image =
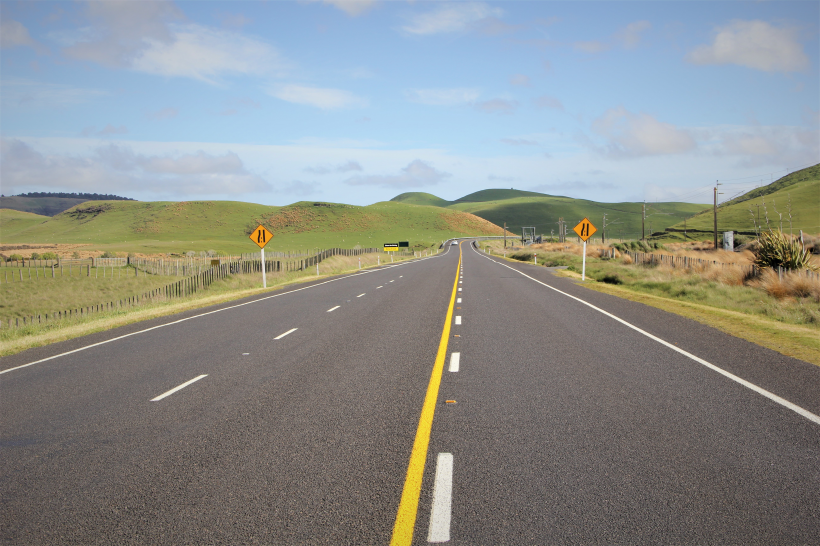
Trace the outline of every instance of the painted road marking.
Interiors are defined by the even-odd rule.
[[[431,374],[410,456],[407,472],[390,543],[391,546],[411,546],[418,509],[419,500],[434,414],[441,382],[451,328],[450,321],[452,317],[457,285],[455,275],[453,289],[447,310],[435,362]],[[458,267],[461,267],[462,251],[459,247],[459,260]]]
[[[357,298],[363,297],[366,293],[361,293],[363,294],[358,295]]]
[[[453,352],[451,355],[449,370],[451,372],[458,372],[460,364],[460,352]]]
[[[433,494],[433,498],[427,542],[437,543],[450,541],[451,506],[452,502],[452,489],[453,455],[449,453],[438,453],[437,464]]]
[[[160,395],[155,398],[150,400],[153,402],[161,400],[166,397],[178,391],[207,376],[207,374],[203,374],[188,381]]]
[[[391,283],[395,281],[393,280],[388,281]]]
[[[333,311],[339,308],[340,306],[338,305],[326,311],[328,312],[328,313]]]
[[[461,316],[456,316],[455,319],[455,325],[461,325]]]
[[[817,424],[820,425],[820,417],[775,394],[739,377],[664,340],[659,338],[624,320],[575,296],[571,295],[523,273],[514,268],[485,256],[481,256],[487,259],[512,270],[535,282],[581,303],[611,318],[661,344],[693,360],[714,371],[787,408]]]
[[[458,291],[461,292],[462,290],[461,286],[460,288],[459,286]]]
[[[383,287],[384,286],[378,286],[377,289],[379,289]]]
[[[462,303],[462,299],[460,298],[458,298],[457,301],[457,303]]]
[[[403,276],[404,275],[400,275],[399,278],[402,278]]]
[[[299,328],[292,328],[292,329],[285,332],[274,338],[274,340],[279,340],[292,333],[296,331]]]

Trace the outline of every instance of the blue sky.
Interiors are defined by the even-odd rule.
[[[367,205],[407,191],[425,191],[450,200],[484,188],[514,188],[608,202],[674,200],[710,203],[715,180],[725,181],[723,199],[820,160],[819,2],[782,2],[455,2],[344,0],[249,2],[180,1],[9,2],[0,1],[0,119],[2,192],[7,195],[33,191],[114,193],[143,200],[225,199],[280,205],[306,199]]]

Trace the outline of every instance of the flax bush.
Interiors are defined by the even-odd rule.
[[[809,252],[798,239],[785,236],[782,232],[769,231],[762,234],[760,238],[760,242],[755,259],[755,264],[762,269],[782,267],[787,270],[817,270],[816,266],[811,263],[811,256]]]

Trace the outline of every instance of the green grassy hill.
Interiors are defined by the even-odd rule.
[[[50,217],[28,212],[24,212],[16,210],[0,208],[0,238],[4,241],[20,232],[21,232],[48,221]]]
[[[450,202],[431,194],[422,192],[406,192],[395,197],[390,201],[408,204],[423,205],[431,206],[444,207],[448,206]]]
[[[88,243],[94,249],[114,252],[167,253],[208,250],[234,254],[259,250],[247,236],[261,222],[274,233],[275,239],[265,248],[273,251],[337,247],[380,247],[387,242],[407,241],[416,248],[428,247],[450,237],[480,234],[501,234],[501,229],[480,218],[463,212],[434,207],[391,202],[378,203],[365,207],[324,203],[302,202],[283,207],[274,207],[249,203],[207,201],[179,202],[89,201],[55,216],[24,225],[18,222],[14,230],[1,230],[0,239],[1,243]],[[2,211],[0,222],[11,224],[22,212]]]
[[[47,216],[53,216],[77,205],[87,201],[86,199],[76,198],[42,197],[36,198],[32,197],[14,196],[8,197],[4,196],[0,198],[0,209],[8,209],[32,213]]]
[[[800,230],[813,235],[820,234],[820,164],[790,174],[766,186],[754,190],[720,205],[718,209],[718,231],[741,231],[754,232],[756,223],[765,229],[770,228],[776,230],[782,228],[785,233],[791,231],[796,234]],[[689,231],[693,229],[712,233],[714,217],[710,206],[706,211],[686,220],[686,226]],[[670,226],[676,230],[684,228],[683,222]],[[789,219],[791,212],[791,226]]]
[[[563,217],[568,226],[568,233],[583,217],[588,217],[599,230],[592,239],[600,239],[603,229],[603,215],[607,214],[607,224],[613,223],[607,230],[607,238],[639,238],[641,234],[641,219],[642,203],[605,203],[510,189],[490,189],[479,191],[449,202],[430,194],[415,192],[402,194],[393,200],[422,200],[429,203],[441,202],[441,207],[471,213],[502,227],[506,221],[508,229],[518,234],[522,227],[536,227],[536,233],[549,236],[552,229],[557,235],[559,218]],[[653,231],[661,231],[685,218],[704,210],[705,205],[669,202],[647,205],[646,236]]]

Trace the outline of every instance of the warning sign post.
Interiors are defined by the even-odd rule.
[[[266,228],[260,224],[249,236],[250,239],[260,247],[261,253],[261,264],[263,283],[263,288],[266,288],[266,266],[265,261],[264,248],[269,241],[273,238],[273,234]]]
[[[576,233],[583,241],[582,275],[582,281],[585,280],[585,272],[586,250],[587,241],[598,229],[590,222],[588,218],[585,218],[573,228]]]

